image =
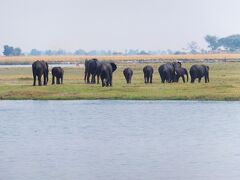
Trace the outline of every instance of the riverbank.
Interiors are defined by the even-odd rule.
[[[169,84],[161,84],[158,72],[159,63],[148,63],[154,67],[153,84],[149,84],[147,85],[143,83],[143,75],[142,68],[147,64],[119,64],[117,70],[113,76],[113,87],[106,88],[102,88],[100,84],[85,84],[83,80],[84,69],[82,66],[78,67],[64,67],[65,72],[64,83],[63,85],[51,85],[51,75],[50,73],[48,86],[36,87],[32,87],[32,73],[30,67],[0,68],[0,99],[13,100],[25,100],[29,99],[50,100],[64,100],[87,99],[113,99],[136,100],[240,100],[240,63],[234,62],[223,62],[221,63],[209,63],[210,71],[210,83],[206,84],[204,83],[204,79],[202,79],[202,83],[197,83],[191,84],[190,82],[183,84],[181,78],[179,83]],[[126,84],[122,71],[126,67],[131,67],[134,71],[132,82],[130,85]],[[183,63],[183,67],[187,67],[188,70],[193,63]]]
[[[136,63],[159,63],[169,61],[174,61],[179,60],[183,62],[190,63],[199,62],[197,63],[204,62],[212,62],[210,63],[217,62],[240,62],[240,54],[188,54],[184,55],[126,55],[104,56],[76,56],[72,55],[62,56],[16,56],[12,57],[0,56],[0,65],[11,65],[22,64],[20,65],[29,64],[33,64],[31,63],[37,60],[44,60],[51,64],[60,64],[62,63],[67,64],[65,63],[74,64],[83,64],[86,58],[87,59],[96,58],[102,61],[114,61],[118,63],[129,63],[127,64]]]

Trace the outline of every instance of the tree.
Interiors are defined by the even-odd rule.
[[[208,44],[208,47],[212,49],[213,50],[215,50],[219,47],[218,38],[217,36],[206,35],[208,36],[205,36],[205,40]]]
[[[34,56],[38,56],[41,55],[41,51],[40,51],[36,49],[32,49],[30,53],[30,55]]]
[[[195,54],[199,53],[199,49],[200,49],[197,43],[198,42],[193,41],[189,43],[188,44],[188,48],[186,49],[189,49],[190,53]]]
[[[4,49],[3,54],[6,56],[12,56],[14,53],[14,48],[10,46],[6,45],[4,45]]]
[[[20,48],[14,48],[13,55],[14,56],[18,56],[22,55],[21,50]]]
[[[3,54],[6,56],[18,56],[22,55],[21,50],[20,48],[15,48],[11,46],[5,45],[4,44],[4,49]]]
[[[53,55],[53,54],[52,50],[46,50],[44,54],[46,55],[50,55],[48,56],[52,55]]]
[[[86,51],[82,50],[83,49],[79,49],[75,51],[74,54],[77,55],[87,55]]]
[[[222,38],[218,40],[218,41],[219,46],[221,46],[228,50],[229,51],[233,52],[239,50],[240,50],[240,35],[236,34],[237,35],[233,35]]]

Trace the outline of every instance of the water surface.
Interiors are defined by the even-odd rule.
[[[7,180],[124,180],[155,180],[159,179],[176,180],[239,180],[240,174],[240,102],[205,102],[183,101],[107,101],[100,100],[96,101],[0,101],[0,179]]]

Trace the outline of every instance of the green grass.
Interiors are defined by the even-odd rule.
[[[32,85],[32,75],[31,68],[0,68],[0,99],[10,99],[14,100],[19,99],[40,99],[44,100],[48,99],[55,100],[92,99],[112,99],[147,100],[167,99],[170,100],[240,100],[240,63],[231,63],[216,63],[208,64],[210,68],[210,83],[206,84],[204,83],[204,79],[202,79],[202,83],[183,83],[180,79],[180,83],[166,84],[161,83],[157,69],[160,64],[159,63],[153,64],[155,70],[153,80],[153,84],[149,84],[145,85],[143,82],[143,74],[142,69],[145,64],[119,64],[117,70],[113,76],[113,87],[103,88],[102,89],[101,84],[85,84],[83,80],[83,75],[84,69],[78,67],[74,68],[64,68],[65,72],[64,83],[63,85],[51,85],[51,74],[49,77],[49,81],[48,86],[34,87]],[[134,71],[132,82],[130,85],[126,84],[122,71],[124,67],[131,67]],[[188,63],[182,65],[188,69],[192,64]]]

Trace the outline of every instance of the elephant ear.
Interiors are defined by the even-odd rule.
[[[112,67],[112,72],[113,72],[117,69],[117,65],[114,63],[110,63]]]

